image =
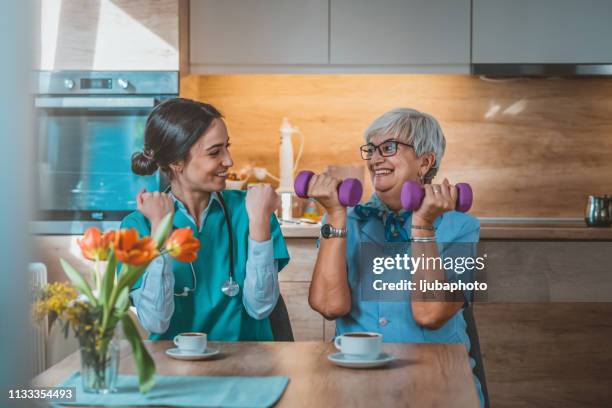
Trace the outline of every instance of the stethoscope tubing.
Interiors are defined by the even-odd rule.
[[[231,226],[230,215],[226,205],[225,201],[221,192],[217,192],[217,196],[221,205],[225,220],[226,226],[228,231],[229,245],[229,260],[230,264],[229,273],[229,282],[235,282],[234,268],[233,239],[233,230]],[[197,286],[197,280],[194,265],[193,267],[193,262],[189,262],[194,284],[193,289],[186,287],[183,288],[183,292],[179,293],[174,293],[175,296],[183,297],[196,290]],[[163,191],[166,193],[171,192],[170,185]],[[162,256],[163,262],[163,267],[165,270],[165,257]]]

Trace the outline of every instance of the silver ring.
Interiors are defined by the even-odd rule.
[[[432,188],[435,194],[436,193],[440,193],[441,191],[441,190],[434,186],[432,186]]]

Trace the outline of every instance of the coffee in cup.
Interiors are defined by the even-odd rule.
[[[193,332],[188,332],[186,333],[182,333],[174,337],[174,343],[178,348],[182,352],[197,353],[201,353],[205,351],[207,347],[207,336],[205,333]]]
[[[351,332],[336,337],[334,343],[336,348],[342,352],[347,359],[375,359],[379,357],[382,349],[382,342],[383,338],[382,334],[371,332]]]

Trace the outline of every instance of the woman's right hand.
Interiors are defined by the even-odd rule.
[[[151,234],[153,235],[157,227],[164,217],[169,213],[174,213],[174,204],[172,199],[168,194],[161,192],[148,192],[144,189],[138,193],[136,201],[137,201],[137,209],[148,219],[151,224],[152,228]]]
[[[338,195],[338,187],[341,182],[342,181],[326,173],[316,174],[311,177],[308,187],[308,196],[315,199],[324,207],[328,214],[331,214],[340,212],[342,213],[346,211],[346,208],[340,203]]]

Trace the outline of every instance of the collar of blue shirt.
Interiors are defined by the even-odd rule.
[[[189,213],[185,206],[178,198],[174,196],[172,192],[167,193],[172,199],[175,205],[175,210],[180,211],[195,227],[196,225],[195,220]],[[201,225],[197,226],[198,232],[201,232],[204,222],[214,200],[221,205],[217,192],[212,192],[207,206],[202,212],[200,216],[200,224]]]

